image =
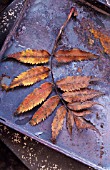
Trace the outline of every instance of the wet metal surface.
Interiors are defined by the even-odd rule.
[[[0,61],[1,59],[2,58],[4,53],[9,46],[11,46],[11,43],[14,38],[15,34],[20,23],[27,9],[27,7],[29,3],[29,1],[27,0],[16,0],[10,4],[6,9],[6,10],[2,12],[0,19],[2,24],[1,25],[0,29],[2,34],[1,37],[1,41],[3,42],[2,48],[0,50]],[[7,32],[9,32],[8,35],[7,37]],[[3,37],[4,33],[6,35]],[[3,40],[2,39],[3,38],[4,38]],[[0,44],[2,44],[1,42]],[[3,41],[4,40],[4,43]]]
[[[5,0],[7,1],[1,0],[0,3],[0,11],[1,13],[4,9],[5,11],[5,8],[14,0]]]
[[[2,11],[2,13],[0,15],[0,35],[1,33],[0,42],[0,47],[2,47],[3,43],[6,38],[7,35],[10,31],[13,26],[14,23],[17,18],[17,17],[19,14],[23,6],[23,1],[21,0],[22,1],[15,0],[17,1],[13,1],[6,9],[7,10]]]
[[[105,34],[110,38],[110,18],[105,15],[102,15],[81,5],[79,5],[73,1],[68,1],[66,0],[62,1],[54,0],[56,1],[48,0],[44,1],[40,0],[32,0],[30,8],[27,14],[23,19],[21,24],[19,28],[12,46],[7,50],[5,55],[24,50],[28,48],[37,49],[45,49],[51,52],[55,39],[59,30],[66,18],[71,6],[76,6],[79,14],[77,20],[71,20],[63,34],[62,40],[59,44],[59,48],[63,49],[66,48],[78,48],[92,52],[95,54],[101,55],[100,56],[99,60],[92,61],[74,62],[67,64],[58,64],[54,59],[54,68],[53,68],[55,80],[57,80],[68,75],[86,75],[99,77],[100,81],[97,85],[92,87],[92,88],[100,90],[105,93],[105,95],[95,100],[105,107],[97,106],[92,109],[93,114],[87,117],[86,118],[92,122],[99,130],[101,134],[101,136],[90,130],[85,130],[80,132],[74,127],[72,138],[71,139],[66,129],[65,124],[62,131],[57,140],[56,145],[53,145],[50,140],[51,138],[51,124],[54,114],[52,115],[46,120],[40,124],[34,127],[30,126],[28,122],[37,108],[30,112],[26,113],[19,117],[15,117],[13,114],[16,109],[22,101],[35,87],[39,87],[42,82],[47,81],[51,81],[51,77],[30,87],[22,88],[17,88],[14,90],[7,92],[0,90],[0,121],[9,126],[21,132],[30,136],[38,141],[67,155],[93,167],[97,169],[110,169],[110,145],[108,141],[110,141],[110,133],[108,129],[110,129],[110,114],[110,69],[110,58],[109,54],[105,54],[104,51],[103,44],[100,43],[100,40],[94,37],[90,30],[92,29],[96,30],[100,30],[101,33]],[[3,74],[8,75],[11,79],[15,77],[20,73],[26,70],[32,66],[24,65],[15,61],[6,61],[1,63],[0,70],[1,77]]]
[[[22,169],[20,170],[29,170],[19,159],[10,149],[11,148],[7,147],[8,140],[7,140],[4,142],[3,138],[2,138],[3,136],[0,136],[0,138],[1,138],[3,139],[1,140],[0,141],[0,170],[14,170],[14,169],[18,170]],[[1,128],[0,130],[1,132]],[[6,145],[5,143],[6,142]]]

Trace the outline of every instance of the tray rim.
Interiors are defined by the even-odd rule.
[[[88,166],[90,166],[97,170],[109,170],[109,167],[107,168],[99,166],[91,162],[90,161],[83,158],[79,156],[73,152],[71,153],[64,149],[63,149],[60,147],[59,146],[47,141],[47,140],[42,139],[36,136],[31,133],[28,132],[30,131],[24,131],[24,129],[21,130],[21,128],[19,128],[19,125],[13,126],[13,124],[9,121],[5,120],[7,119],[4,120],[4,118],[0,116],[0,123],[1,123],[21,133],[28,136],[29,137],[30,137],[35,140],[48,147],[55,150],[56,151],[57,151],[67,156],[80,162]]]

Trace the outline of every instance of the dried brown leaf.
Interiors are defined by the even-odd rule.
[[[68,111],[66,124],[69,134],[72,135],[72,131],[74,124],[74,119],[73,112],[72,111]]]
[[[50,55],[46,50],[36,50],[28,49],[28,50],[20,52],[13,54],[8,55],[7,59],[8,58],[12,58],[17,60],[23,63],[35,64],[46,63],[49,61]]]
[[[83,90],[71,92],[66,92],[62,94],[63,99],[68,102],[70,103],[77,102],[83,102],[94,98],[95,97],[102,96],[100,95],[104,94],[96,90],[90,89],[83,89]]]
[[[89,122],[83,118],[81,117],[75,117],[75,122],[78,129],[90,129],[95,131],[100,134],[100,133],[96,127],[90,122]]]
[[[35,113],[32,118],[30,122],[30,124],[34,126],[35,125],[46,119],[49,115],[51,115],[54,110],[57,106],[60,100],[58,96],[53,96],[47,100]]]
[[[58,62],[65,63],[73,61],[80,61],[84,60],[97,59],[98,57],[98,56],[93,54],[89,52],[83,51],[79,49],[73,49],[69,50],[60,50],[55,53],[55,57]]]
[[[55,142],[58,135],[61,130],[62,130],[64,119],[66,115],[66,110],[64,106],[62,106],[59,108],[58,109],[56,113],[56,115],[53,120],[52,125],[52,141]]]
[[[75,112],[74,110],[73,114],[76,116],[80,116],[79,117],[85,116],[91,114],[91,111],[89,110],[85,110],[83,111]]]
[[[69,103],[68,106],[71,110],[78,111],[85,109],[87,109],[97,104],[98,104],[98,103],[91,101],[84,101],[86,102],[81,102]]]
[[[16,114],[20,114],[24,112],[28,111],[32,109],[36,106],[40,104],[48,97],[52,90],[52,84],[48,82],[47,82],[43,84],[38,88],[34,89],[34,91],[27,96],[19,106],[15,113]]]
[[[79,90],[85,88],[87,88],[88,87],[90,82],[94,80],[90,78],[92,77],[86,76],[69,76],[67,77],[62,79],[58,81],[57,80],[57,85],[61,90],[66,91],[72,91]]]
[[[29,86],[37,82],[46,78],[47,77],[48,77],[50,69],[47,67],[42,66],[38,66],[33,68],[32,68],[28,70],[25,72],[21,73],[18,77],[14,78],[8,89],[10,89],[14,88],[18,86]]]

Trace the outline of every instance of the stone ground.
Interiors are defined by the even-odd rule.
[[[7,148],[5,144],[2,144],[4,143],[0,141],[0,170],[28,170],[28,168],[24,166],[24,164],[8,149],[10,148]]]

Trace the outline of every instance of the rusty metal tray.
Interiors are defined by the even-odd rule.
[[[0,121],[6,125],[24,134],[25,134],[42,143],[73,158],[93,167],[96,169],[104,170],[105,169],[110,169],[110,130],[110,85],[110,57],[108,54],[104,53],[104,49],[99,39],[95,39],[93,35],[90,32],[90,28],[92,27],[99,30],[104,34],[110,37],[110,17],[101,14],[96,12],[90,8],[85,7],[73,1],[63,0],[65,1],[51,0],[32,0],[28,11],[26,15],[22,20],[21,24],[16,35],[13,43],[11,47],[7,49],[5,55],[24,50],[28,48],[37,49],[45,49],[51,52],[53,45],[59,29],[65,20],[69,11],[72,6],[76,6],[79,14],[76,20],[71,20],[65,30],[63,34],[62,40],[59,45],[60,49],[77,47],[83,50],[89,51],[100,55],[100,59],[93,61],[84,61],[79,63],[73,62],[69,64],[63,64],[59,65],[55,60],[54,62],[54,74],[55,80],[57,80],[68,75],[88,75],[95,76],[100,78],[100,80],[96,86],[93,86],[93,88],[100,90],[105,93],[105,95],[95,100],[104,106],[96,106],[91,110],[95,113],[85,118],[92,122],[99,130],[101,134],[101,136],[90,130],[84,130],[80,132],[74,127],[72,138],[69,135],[64,124],[63,130],[59,136],[55,145],[51,143],[51,124],[53,117],[55,113],[54,113],[46,120],[40,124],[34,127],[30,126],[28,122],[37,108],[16,118],[13,114],[16,109],[26,95],[33,91],[34,88],[40,86],[41,82],[29,87],[23,88],[17,88],[14,90],[7,92],[0,90]],[[0,76],[5,74],[13,78],[23,71],[25,71],[32,66],[22,64],[12,60],[13,61],[6,61],[0,63]],[[45,81],[51,81],[51,77],[50,77],[43,81]]]

